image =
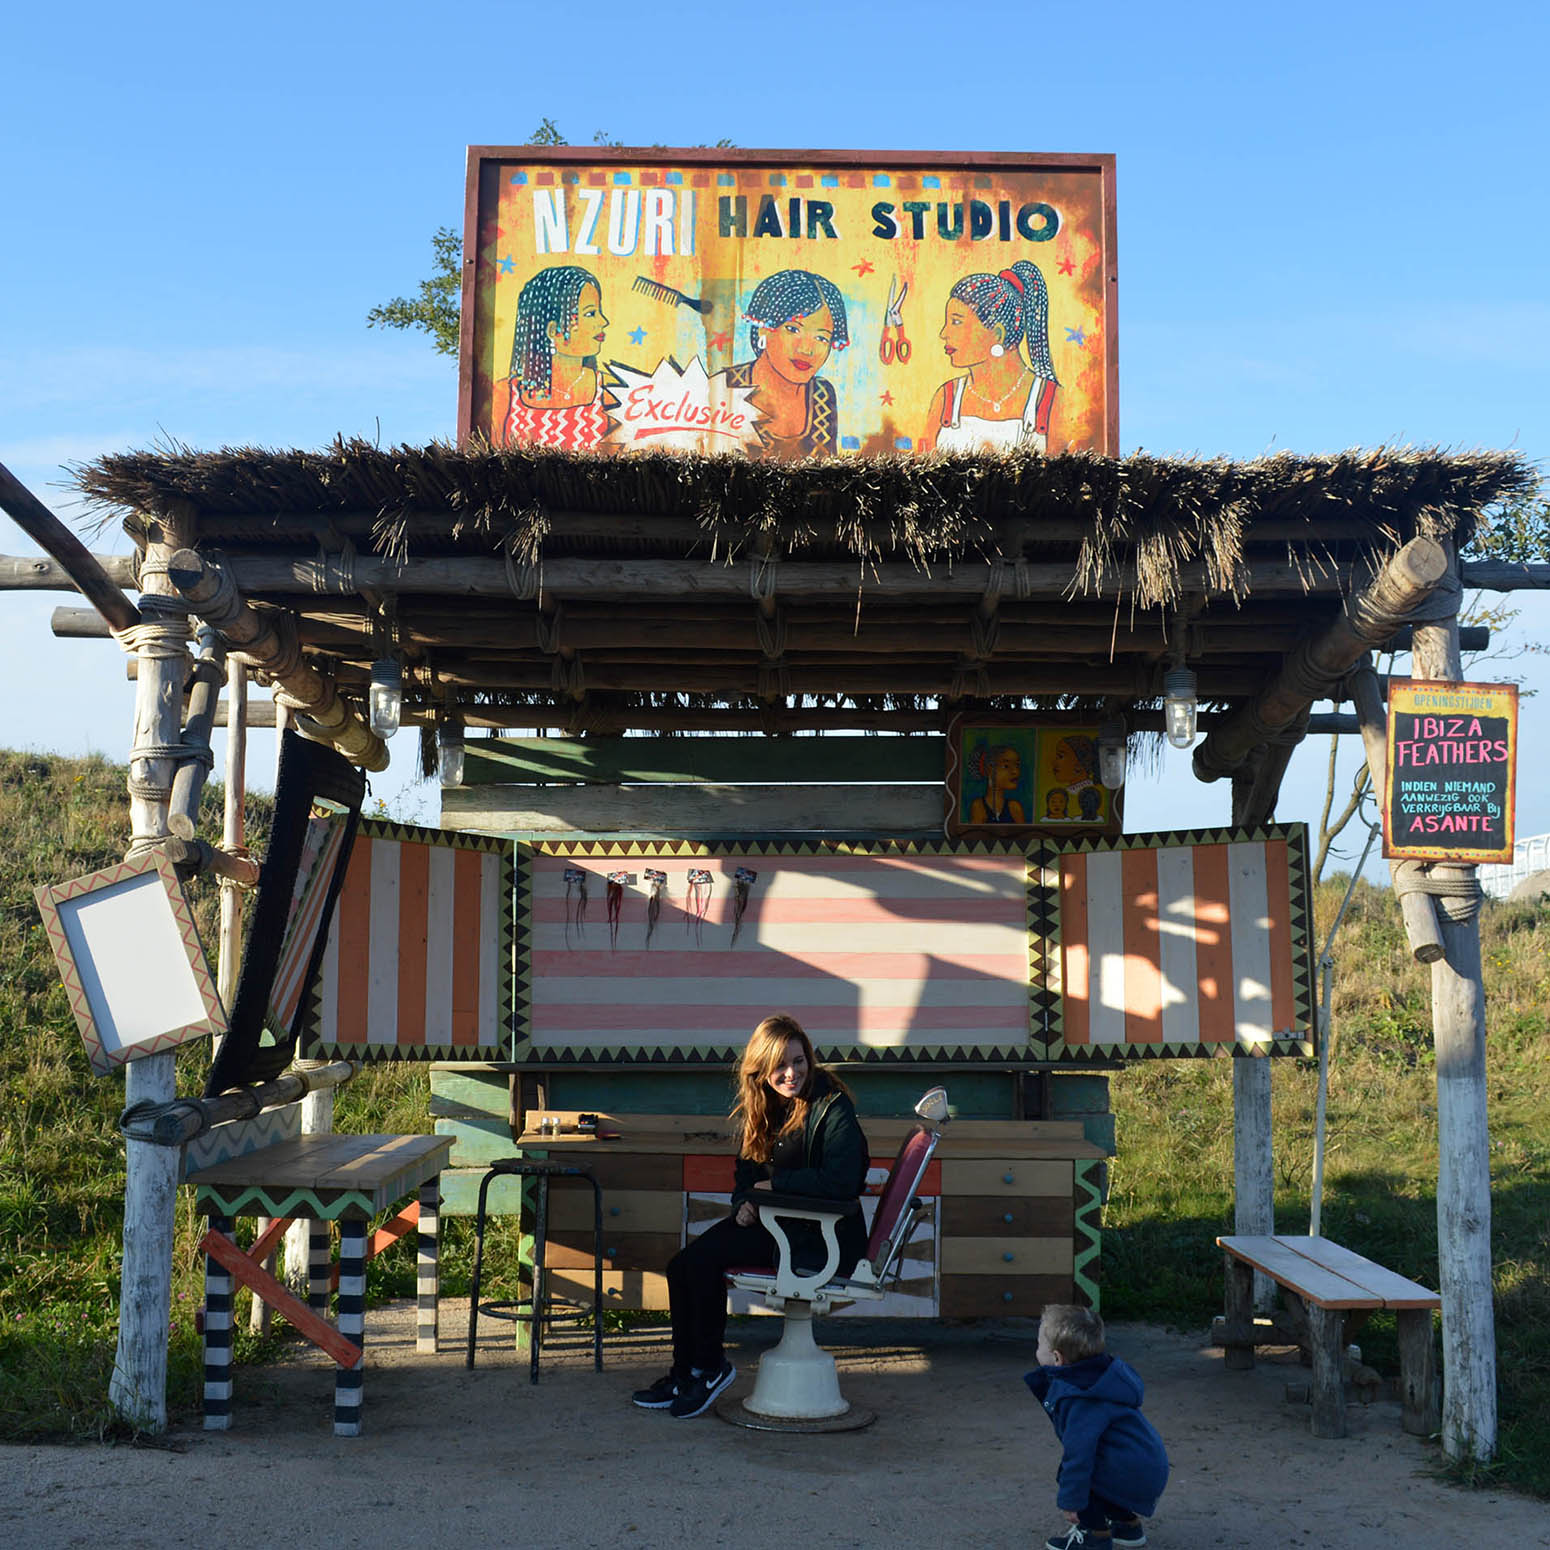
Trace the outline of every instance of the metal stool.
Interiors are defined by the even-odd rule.
[[[481,1311],[491,1316],[530,1322],[530,1382],[538,1384],[542,1328],[545,1320],[552,1317],[552,1299],[547,1297],[545,1258],[549,1183],[555,1177],[585,1178],[594,1194],[594,1369],[602,1372],[602,1217],[601,1190],[588,1164],[510,1157],[493,1163],[481,1182],[475,1224],[475,1252],[471,1283],[469,1325],[466,1367],[475,1366],[477,1322]],[[531,1298],[480,1303],[479,1297],[488,1189],[497,1176],[531,1177],[537,1181]]]

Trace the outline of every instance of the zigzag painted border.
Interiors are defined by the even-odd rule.
[[[173,1049],[199,1037],[225,1034],[228,1026],[227,1013],[220,1000],[183,887],[170,860],[159,849],[147,851],[108,868],[59,884],[38,886],[34,893],[47,938],[93,1072],[105,1076],[132,1060]],[[155,872],[165,892],[205,1017],[120,1050],[106,1050],[60,911],[61,905]]]
[[[196,1214],[236,1217],[242,1215],[267,1215],[273,1217],[308,1217],[321,1220],[334,1220],[344,1217],[372,1218],[378,1209],[372,1193],[358,1191],[330,1192],[326,1201],[313,1190],[303,1187],[286,1190],[258,1186],[240,1187],[228,1193],[213,1185],[199,1183],[196,1187]]]
[[[529,965],[533,922],[533,855],[592,860],[723,857],[890,856],[1028,856],[1030,844],[1003,841],[891,840],[840,838],[794,841],[776,835],[727,842],[700,839],[526,840],[517,841],[514,925],[514,1032],[511,1059],[530,1066],[553,1067],[600,1063],[637,1066],[732,1063],[741,1055],[741,1046],[683,1046],[595,1045],[557,1049],[535,1047],[532,1041],[532,977]],[[837,1045],[815,1046],[815,1052],[822,1060],[873,1066],[910,1065],[934,1062],[1031,1062],[1041,1058],[1032,1033],[1027,1044],[912,1046],[906,1050]],[[1030,935],[1030,1003],[1038,947]]]
[[[1086,1299],[1094,1311],[1101,1311],[1101,1218],[1102,1200],[1101,1175],[1106,1163],[1093,1159],[1079,1159],[1074,1162],[1074,1256],[1073,1279],[1074,1289]]]
[[[278,1142],[300,1136],[302,1122],[301,1103],[297,1102],[266,1111],[249,1120],[236,1120],[217,1125],[186,1143],[183,1149],[180,1180],[186,1180],[191,1174],[209,1166],[243,1156]]]

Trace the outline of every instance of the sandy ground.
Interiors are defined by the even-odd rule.
[[[1048,1423],[1019,1378],[1033,1362],[1033,1329],[1017,1324],[922,1329],[900,1323],[822,1326],[848,1398],[879,1413],[867,1430],[836,1435],[774,1435],[739,1429],[711,1415],[686,1423],[630,1406],[627,1393],[666,1370],[665,1339],[657,1330],[609,1337],[602,1375],[591,1370],[590,1345],[567,1333],[546,1350],[541,1384],[533,1387],[508,1325],[481,1320],[479,1366],[464,1368],[464,1306],[443,1307],[441,1354],[417,1357],[408,1306],[369,1313],[363,1436],[333,1437],[331,1369],[311,1351],[279,1366],[240,1370],[231,1431],[174,1430],[164,1447],[0,1447],[0,1543],[40,1550],[300,1544],[392,1550],[424,1546],[645,1547],[737,1545],[743,1550],[787,1550],[810,1542],[837,1547],[1038,1546],[1060,1523],[1052,1490],[1058,1452]],[[1147,1410],[1167,1441],[1175,1473],[1149,1530],[1154,1547],[1368,1547],[1550,1546],[1550,1505],[1503,1494],[1460,1491],[1435,1479],[1436,1447],[1402,1433],[1397,1403],[1351,1404],[1349,1438],[1325,1442],[1309,1436],[1307,1407],[1286,1402],[1285,1385],[1305,1379],[1293,1352],[1231,1374],[1206,1339],[1121,1324],[1109,1341],[1147,1380]],[[745,1392],[774,1320],[734,1322],[731,1350]]]

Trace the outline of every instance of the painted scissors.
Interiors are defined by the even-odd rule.
[[[890,277],[890,290],[878,356],[885,366],[895,361],[902,365],[907,363],[912,352],[912,347],[904,332],[902,320],[902,307],[908,291],[908,281],[895,293],[896,276]]]

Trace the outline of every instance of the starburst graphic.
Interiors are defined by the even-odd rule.
[[[717,452],[757,452],[760,446],[755,426],[760,414],[750,403],[751,390],[730,386],[725,372],[710,377],[698,356],[682,368],[669,356],[650,373],[615,361],[612,365],[610,416],[614,422],[605,440],[612,447],[663,447],[680,451]]]
[[[1074,272],[1074,262],[1069,256],[1061,258],[1058,265],[1058,270],[1061,275],[1072,275]]]
[[[868,274],[874,272],[874,265],[868,260],[864,259],[859,262],[851,266],[859,277],[864,277]]]

